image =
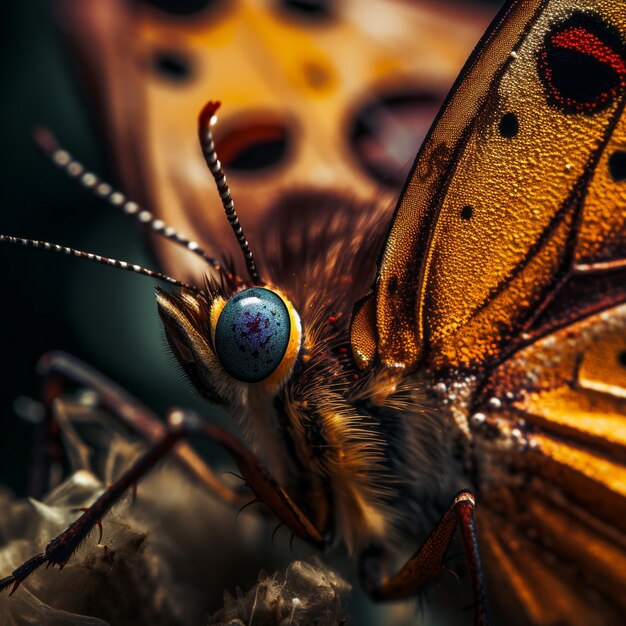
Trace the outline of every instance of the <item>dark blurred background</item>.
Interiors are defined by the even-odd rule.
[[[0,245],[0,262],[7,270],[0,311],[1,320],[0,397],[0,489],[8,487],[21,497],[28,494],[35,426],[16,415],[15,404],[24,404],[23,398],[38,398],[37,360],[47,351],[63,349],[100,369],[163,416],[171,405],[192,406],[210,415],[212,411],[198,402],[172,360],[156,312],[153,280],[55,254],[8,245]],[[55,167],[36,149],[31,138],[33,126],[46,124],[78,159],[110,181],[114,177],[96,137],[95,121],[89,117],[87,101],[79,89],[68,52],[56,31],[49,1],[37,0],[27,3],[0,3],[1,51],[0,71],[2,159],[0,170],[0,232],[56,242],[145,265],[155,266],[134,224],[93,197]],[[253,553],[233,554],[224,585],[233,590],[235,585],[252,586],[260,569],[280,568],[286,550],[272,547],[267,531]],[[213,460],[224,461],[224,456],[218,448],[202,441],[198,447]],[[224,588],[208,588],[204,590],[212,608],[218,608]]]
[[[83,359],[110,375],[160,413],[175,403],[189,405],[193,397],[170,359],[156,314],[153,280],[40,251],[5,245],[0,246],[0,261],[5,277],[1,299],[0,418],[0,481],[24,495],[33,427],[17,417],[13,408],[17,397],[37,397],[39,383],[34,368],[40,356],[49,350],[62,349]],[[2,160],[0,171],[0,232],[54,242],[141,264],[151,264],[134,224],[98,201],[51,165],[34,146],[31,136],[33,127],[41,123],[50,127],[69,150],[88,166],[110,180],[113,176],[97,144],[84,102],[73,78],[66,54],[52,23],[50,2],[33,0],[27,3],[9,2],[0,3],[1,53],[0,69]]]

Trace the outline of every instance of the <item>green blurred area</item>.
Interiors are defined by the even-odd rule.
[[[40,356],[50,350],[62,349],[84,359],[126,387],[161,414],[172,404],[194,405],[196,401],[169,354],[156,312],[153,280],[46,252],[5,245],[0,246],[0,265],[4,269],[0,331],[0,481],[25,494],[32,428],[15,415],[12,404],[20,396],[38,397],[36,363]],[[33,127],[46,124],[80,161],[112,181],[112,177],[98,146],[83,101],[73,79],[67,57],[55,31],[48,1],[32,0],[28,3],[4,3],[0,4],[1,43],[0,82],[1,102],[0,233],[46,240],[141,264],[155,264],[148,256],[134,224],[65,177],[39,153],[31,138]]]

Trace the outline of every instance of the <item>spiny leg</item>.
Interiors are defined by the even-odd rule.
[[[440,574],[445,568],[445,559],[457,529],[459,528],[472,580],[473,593],[475,602],[475,626],[485,626],[489,624],[486,589],[480,558],[474,518],[475,498],[470,491],[462,491],[455,497],[451,506],[443,515],[431,533],[416,553],[397,574],[388,578],[383,569],[385,555],[381,549],[373,548],[363,554],[361,560],[361,574],[366,590],[376,600],[398,600],[412,597],[430,581]]]
[[[133,485],[161,459],[178,442],[182,435],[180,430],[173,429],[164,437],[139,458],[135,462],[120,478],[108,487],[96,500],[93,504],[84,510],[83,514],[64,531],[48,543],[44,552],[35,556],[14,570],[10,576],[0,580],[0,592],[12,585],[11,594],[15,592],[19,586],[28,576],[45,563],[53,566],[57,565],[62,568],[81,543],[116,502],[120,499],[127,489]]]
[[[11,575],[0,580],[0,591],[12,586],[12,594],[26,578],[43,564],[57,565],[62,568],[81,543],[118,500],[183,439],[193,435],[204,436],[221,445],[232,457],[249,487],[259,500],[299,537],[319,547],[324,546],[324,540],[319,532],[255,456],[236,438],[223,428],[206,422],[191,412],[173,408],[168,417],[170,429],[143,454],[112,484],[63,532],[49,542],[44,551],[24,563],[13,571]]]
[[[68,382],[84,386],[95,392],[100,402],[128,427],[148,442],[154,442],[165,436],[167,429],[160,419],[144,405],[118,385],[104,375],[75,357],[62,352],[52,352],[44,355],[39,361],[38,370],[43,377],[42,395],[47,413],[56,398],[60,396]],[[249,500],[249,494],[231,488],[219,479],[189,444],[182,441],[173,453],[175,457],[183,466],[188,471],[222,501],[234,507],[239,507]]]

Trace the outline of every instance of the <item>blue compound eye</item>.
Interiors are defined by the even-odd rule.
[[[280,364],[289,344],[291,325],[288,309],[279,295],[265,288],[248,288],[236,294],[226,303],[219,316],[215,333],[215,349],[222,366],[231,376],[240,381],[249,383],[262,381],[270,376]]]

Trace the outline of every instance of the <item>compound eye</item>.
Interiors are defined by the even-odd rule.
[[[253,383],[265,380],[280,366],[293,338],[292,329],[292,320],[286,302],[276,293],[266,288],[248,288],[236,294],[224,305],[217,322],[215,334],[215,351],[224,369],[234,378],[242,382]]]

